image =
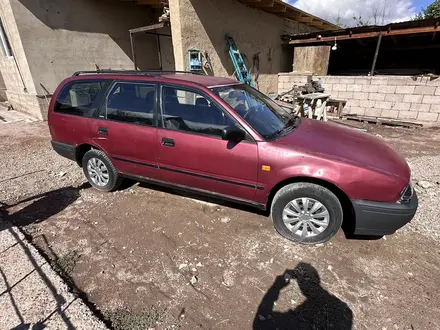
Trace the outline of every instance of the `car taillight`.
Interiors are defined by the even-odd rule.
[[[413,188],[411,183],[410,183],[403,189],[400,196],[399,203],[405,204],[410,202],[413,195]]]

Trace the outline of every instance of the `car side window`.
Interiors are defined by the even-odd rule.
[[[54,112],[85,117],[91,117],[99,105],[99,95],[105,92],[112,80],[90,80],[88,81],[74,81],[65,85],[57,97],[54,108]]]
[[[156,86],[152,84],[132,83],[121,82],[115,84],[107,98],[105,118],[109,120],[137,124],[139,125],[154,126],[154,113],[156,94]]]
[[[163,127],[169,129],[191,132],[213,136],[221,137],[222,131],[224,127],[235,125],[235,121],[218,106],[209,99],[196,92],[165,86],[162,89],[162,109]]]

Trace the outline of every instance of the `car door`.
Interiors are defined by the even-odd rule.
[[[108,94],[104,103],[100,109],[97,118],[93,121],[91,130],[94,144],[106,152],[117,169],[121,173],[138,177],[144,177],[154,179],[160,179],[158,167],[158,147],[156,143],[157,125],[156,92],[157,88],[155,83],[151,83],[124,81],[115,81]]]
[[[228,126],[239,125],[222,107],[201,90],[187,88],[181,86],[161,85],[161,115],[157,138],[157,143],[159,150],[159,165],[162,180],[175,184],[198,189],[249,201],[253,201],[257,185],[257,145],[250,136],[237,144],[222,140],[221,135],[222,129]]]

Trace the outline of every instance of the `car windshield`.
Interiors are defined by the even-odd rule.
[[[246,84],[233,85],[217,87],[213,87],[211,90],[226,102],[233,109],[256,131],[264,138],[268,140],[276,139],[280,136],[290,133],[293,129],[299,125],[300,121],[299,117],[294,117],[269,98],[260,92]]]

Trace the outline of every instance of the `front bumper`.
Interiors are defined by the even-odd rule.
[[[418,204],[418,199],[415,191],[410,202],[406,204],[379,202],[360,200],[352,200],[356,218],[355,230],[354,234],[359,235],[386,235],[393,234],[398,229],[402,227],[412,220],[417,210]]]

